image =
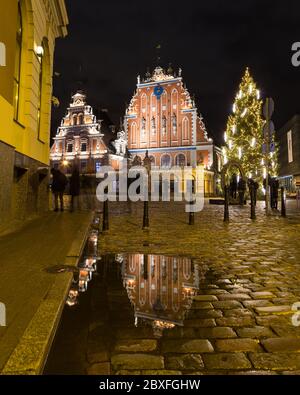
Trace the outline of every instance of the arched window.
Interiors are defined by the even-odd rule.
[[[73,120],[72,124],[75,125],[77,125],[77,114],[74,114],[72,118]]]
[[[131,134],[132,144],[136,144],[137,142],[137,126],[135,122],[133,122],[131,126]]]
[[[179,166],[185,166],[186,164],[186,159],[184,154],[178,154],[176,157],[176,165]]]
[[[170,155],[166,154],[164,154],[161,158],[161,167],[167,168],[171,167],[171,159]]]
[[[189,121],[187,117],[184,117],[184,118],[182,122],[182,139],[184,140],[188,140],[189,138]]]
[[[150,155],[149,158],[151,162],[151,164],[155,166],[155,157],[152,155]]]
[[[81,125],[83,124],[84,117],[82,113],[81,112],[78,116],[78,124]]]
[[[19,114],[20,92],[21,69],[22,46],[23,32],[22,15],[20,1],[18,4],[17,29],[16,34],[16,49],[15,58],[14,81],[14,98],[13,96],[14,104],[14,119],[19,121]]]

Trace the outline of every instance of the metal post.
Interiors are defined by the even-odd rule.
[[[103,203],[103,216],[102,231],[108,231],[109,229],[109,219],[108,204],[108,200],[105,200]]]
[[[286,204],[285,200],[284,187],[281,187],[281,215],[282,217],[286,217]]]
[[[254,220],[256,219],[255,208],[255,189],[253,184],[251,184],[250,186],[250,190],[251,206],[251,213],[250,217],[253,221]]]
[[[194,225],[195,223],[195,216],[193,211],[190,211],[189,214],[189,225]],[[193,193],[194,195],[195,189],[195,181],[193,178],[192,183],[192,190],[190,202],[190,206],[194,204]]]
[[[194,223],[194,212],[190,211],[192,212],[189,212],[189,225],[194,225],[195,221]],[[192,201],[191,203],[193,203]]]
[[[224,199],[225,197],[224,204],[224,222],[229,222],[229,187],[226,185],[225,184],[224,191]]]
[[[148,201],[144,201],[144,205],[143,222],[143,229],[148,229],[149,227],[149,203]]]

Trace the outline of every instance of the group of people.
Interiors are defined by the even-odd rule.
[[[232,199],[236,199],[238,197],[240,206],[246,204],[245,198],[247,186],[250,194],[253,187],[253,191],[254,205],[256,205],[257,197],[257,192],[259,188],[259,183],[255,180],[249,177],[247,181],[242,177],[238,178],[236,174],[233,174],[231,178],[229,187],[230,191],[230,195]],[[272,209],[278,209],[278,201],[279,181],[275,178],[269,177],[270,196],[271,206]],[[266,180],[264,179],[263,185],[266,190]]]
[[[54,210],[55,212],[59,211],[59,202],[60,204],[60,211],[64,211],[64,198],[63,200],[64,193],[69,182],[69,187],[71,198],[71,202],[70,211],[73,212],[75,207],[75,202],[80,194],[80,175],[78,167],[74,166],[71,176],[69,181],[65,174],[59,169],[53,168],[51,169],[52,179],[52,187],[51,187],[54,197]]]

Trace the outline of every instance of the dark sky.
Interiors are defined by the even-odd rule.
[[[242,75],[246,66],[249,67],[264,97],[271,96],[275,102],[274,122],[277,128],[283,125],[291,116],[300,111],[300,68],[293,67],[291,63],[291,47],[293,42],[300,41],[300,1],[236,0],[202,0],[175,2],[164,1],[96,0],[66,0],[70,23],[68,37],[57,41],[54,70],[62,74],[54,79],[54,95],[58,96],[61,102],[60,108],[53,110],[53,120],[52,133],[54,133],[76,87],[76,79],[86,79],[84,87],[88,95],[88,100],[91,105],[107,109],[117,125],[120,117],[124,115],[125,103],[130,101],[138,73],[144,76],[147,66],[153,67],[156,59],[156,45],[161,44],[161,62],[163,66],[171,62],[174,68],[182,67],[184,80],[191,94],[195,94],[198,111],[202,113],[209,135],[220,144],[228,115]]]

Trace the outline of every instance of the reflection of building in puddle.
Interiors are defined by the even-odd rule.
[[[155,255],[129,254],[123,256],[122,274],[124,283],[130,300],[134,307],[135,320],[136,326],[141,322],[145,322],[151,324],[157,336],[161,336],[164,329],[172,328],[176,326],[183,326],[184,317],[191,306],[193,298],[199,287],[199,280],[198,265],[193,263],[190,258],[180,257],[175,257]],[[120,260],[120,256],[116,256],[116,261]]]
[[[77,305],[78,301],[79,293],[86,292],[88,287],[88,283],[92,280],[93,273],[97,271],[97,260],[99,259],[97,255],[98,237],[98,231],[94,229],[91,229],[88,236],[83,255],[82,259],[78,266],[78,274],[74,275],[73,281],[66,301],[66,304],[71,307]],[[93,223],[97,223],[96,218]]]
[[[78,290],[75,288],[71,288],[69,291],[68,297],[66,301],[66,304],[71,307],[72,307],[78,304]]]

